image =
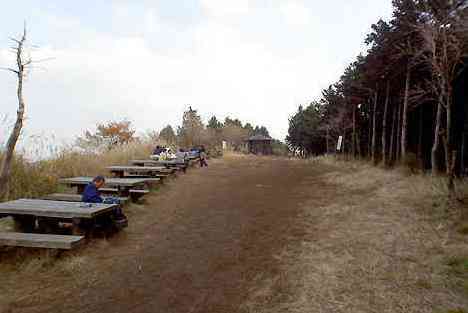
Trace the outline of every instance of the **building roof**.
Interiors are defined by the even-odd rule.
[[[254,135],[247,139],[247,141],[270,141],[274,140],[272,138],[268,136],[269,137],[262,135]]]

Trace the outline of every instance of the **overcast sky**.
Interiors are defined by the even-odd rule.
[[[25,86],[27,107],[26,135],[54,136],[60,140],[72,138],[102,121],[129,118],[138,130],[159,129],[168,124],[177,125],[189,104],[198,109],[205,121],[214,114],[223,120],[226,115],[267,126],[274,138],[284,139],[287,132],[288,118],[300,104],[305,104],[319,96],[321,90],[338,79],[344,68],[364,49],[363,40],[371,25],[380,18],[388,19],[391,15],[391,0],[150,0],[115,1],[107,0],[56,1],[16,0],[4,5],[0,15],[0,66],[12,65],[8,38],[21,32],[24,19],[27,23],[30,41],[39,47],[32,55],[34,59],[53,58],[32,71]],[[0,71],[0,119],[6,115],[12,120],[15,114],[16,100],[14,75]],[[5,132],[0,132],[0,143],[5,137]]]

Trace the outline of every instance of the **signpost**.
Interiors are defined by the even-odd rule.
[[[337,146],[336,150],[340,152],[341,152],[343,137],[341,136],[339,136],[337,144]]]

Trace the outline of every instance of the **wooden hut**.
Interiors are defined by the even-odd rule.
[[[247,139],[248,151],[250,153],[260,155],[271,155],[273,151],[272,150],[272,139],[273,138],[262,135],[255,135]]]

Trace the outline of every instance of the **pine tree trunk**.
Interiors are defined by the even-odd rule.
[[[330,150],[329,147],[329,128],[327,125],[326,132],[326,154],[328,154]]]
[[[441,125],[442,109],[442,100],[439,96],[439,100],[437,106],[437,110],[435,123],[434,138],[432,147],[431,152],[431,161],[432,173],[433,175],[437,174],[438,170],[438,168],[437,151],[439,146],[440,132]]]
[[[465,155],[466,137],[466,133],[464,128],[463,130],[462,136],[461,151],[460,164],[461,172],[461,176],[464,177],[465,175]]]
[[[395,141],[396,132],[395,134],[396,129],[396,125],[397,113],[398,110],[396,106],[393,111],[392,126],[390,141],[390,145],[389,160],[391,162],[393,162],[394,155],[395,149]]]
[[[374,165],[376,162],[376,117],[376,109],[378,97],[378,93],[377,88],[374,95],[374,103],[373,116],[372,135],[372,144],[371,148],[372,162]]]
[[[405,90],[403,106],[402,128],[401,131],[401,155],[403,160],[407,159],[406,158],[407,138],[407,128],[408,106],[409,91],[410,81],[410,68],[408,64],[407,67],[405,85]]]
[[[382,122],[382,155],[383,165],[386,166],[387,164],[387,150],[386,139],[387,133],[386,135],[387,121],[387,115],[389,99],[390,87],[390,82],[388,79],[387,82],[386,95],[384,107],[384,112]]]
[[[419,126],[418,142],[417,157],[422,163],[422,154],[423,136],[423,108],[424,107],[420,106]]]
[[[356,141],[357,153],[359,160],[362,156],[361,151],[361,141],[360,141],[361,139],[360,132],[357,132],[356,137]]]
[[[398,106],[397,126],[396,138],[397,140],[395,144],[396,148],[396,154],[395,159],[397,162],[400,158],[401,152],[401,114],[402,103],[399,103]]]
[[[367,158],[370,159],[371,157],[371,139],[372,133],[371,110],[371,101],[369,98],[368,103],[368,129],[367,148]]]
[[[352,141],[352,153],[354,160],[356,157],[356,107],[353,106],[353,124]]]
[[[346,149],[345,151],[346,146],[345,142],[346,138],[346,132],[347,131],[343,130],[342,141],[342,159],[345,160],[346,158]]]
[[[446,137],[445,143],[446,159],[446,172],[449,176],[449,177],[453,175],[452,169],[453,171],[454,166],[451,164],[452,160],[452,147],[451,142],[452,144],[451,135],[451,111],[452,113],[451,104],[451,88],[449,85],[447,94],[446,111],[446,133],[445,131]]]
[[[16,121],[7,143],[4,155],[0,165],[0,201],[8,199],[9,191],[9,181],[11,169],[11,164],[13,159],[15,147],[21,133],[24,118],[25,106],[23,95],[23,80],[25,67],[23,63],[23,46],[26,40],[26,31],[25,29],[21,40],[16,41],[18,45],[16,48],[16,60],[18,68],[16,72],[18,80],[17,91],[18,107]]]

